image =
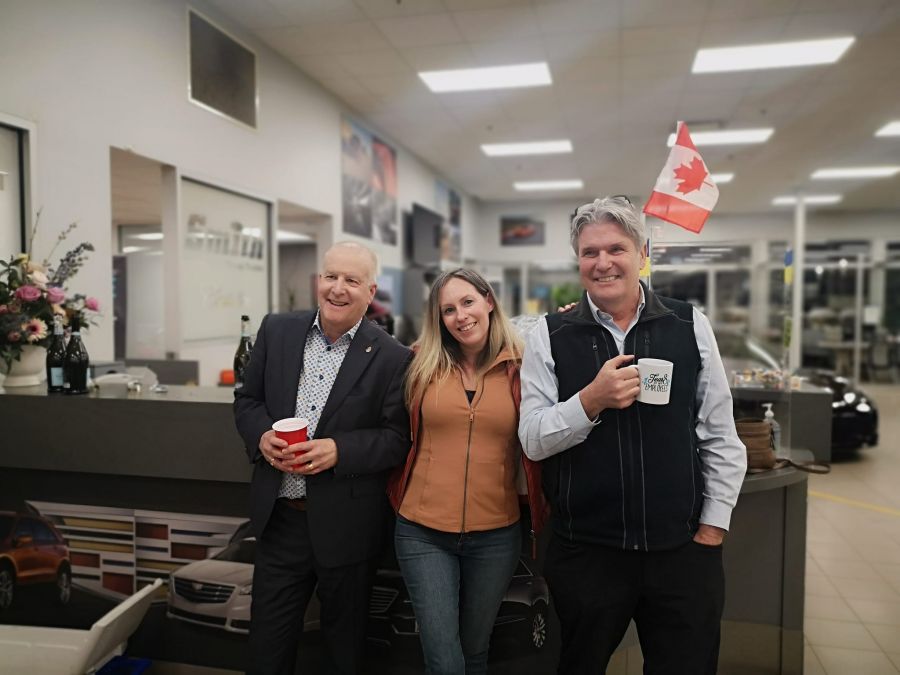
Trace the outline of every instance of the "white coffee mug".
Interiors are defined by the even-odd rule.
[[[664,405],[669,403],[670,393],[674,364],[670,361],[652,358],[641,358],[634,367],[638,370],[640,381],[640,390],[637,400],[645,404]]]

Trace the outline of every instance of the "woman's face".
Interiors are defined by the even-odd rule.
[[[454,277],[447,282],[439,293],[439,309],[442,321],[448,332],[459,344],[464,353],[479,353],[487,343],[490,325],[490,314],[494,307],[492,302],[478,292],[472,284],[459,278]]]

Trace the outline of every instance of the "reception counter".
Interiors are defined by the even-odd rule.
[[[37,510],[61,529],[71,548],[76,591],[65,609],[22,606],[0,616],[0,622],[86,627],[122,596],[191,562],[207,558],[225,547],[246,520],[251,469],[233,423],[231,389],[171,386],[167,393],[130,394],[123,398],[100,398],[96,393],[86,396],[47,396],[43,387],[9,390],[0,395],[0,510]],[[802,673],[806,500],[806,475],[791,467],[746,477],[725,549],[726,592],[721,659],[722,673]],[[238,670],[246,668],[246,636],[166,617],[166,598],[161,596],[131,643],[131,651],[156,659]],[[551,673],[558,650],[558,628],[552,615],[548,640],[536,654],[520,642],[497,640],[491,655],[493,673]],[[376,652],[371,673],[420,673],[414,648],[412,658],[393,648]],[[638,648],[633,626],[619,650],[634,655]],[[618,658],[608,672],[614,673],[623,660]],[[317,641],[309,639],[303,648],[314,649]]]

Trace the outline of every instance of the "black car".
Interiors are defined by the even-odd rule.
[[[796,373],[805,378],[810,384],[827,389],[832,393],[832,453],[839,454],[878,444],[878,411],[870,397],[849,379],[838,375],[832,371],[819,369],[800,369]],[[773,372],[780,370],[780,364],[768,350],[753,338],[740,334],[716,332],[716,338],[727,374],[755,371]]]
[[[545,580],[530,569],[524,559],[520,560],[503,600],[494,625],[495,634],[508,636],[519,644],[538,652],[546,645],[549,632],[549,592]],[[369,639],[387,645],[394,646],[413,645],[418,639],[419,629],[408,593],[399,570],[383,566],[377,571],[369,607]]]

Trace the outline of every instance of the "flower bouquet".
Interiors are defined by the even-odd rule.
[[[8,262],[0,260],[0,368],[4,367],[3,372],[9,372],[14,361],[20,361],[24,349],[29,346],[46,347],[50,340],[54,317],[59,316],[64,326],[68,326],[74,318],[78,318],[82,329],[93,323],[100,305],[95,298],[76,293],[68,294],[66,286],[68,280],[76,274],[86,259],[87,253],[95,249],[89,242],[81,243],[64,255],[54,267],[50,265],[49,260],[60,243],[67,239],[78,224],[72,223],[58,236],[52,250],[42,262],[38,263],[30,254],[31,247],[37,227],[35,221],[28,247],[29,252],[12,256]]]

